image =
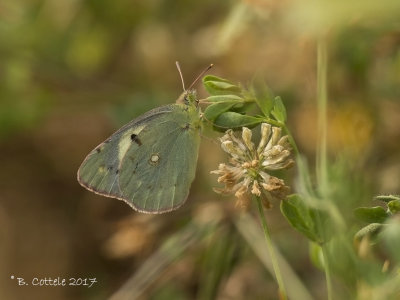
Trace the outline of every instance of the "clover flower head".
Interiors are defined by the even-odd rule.
[[[291,152],[291,148],[287,135],[281,136],[282,132],[281,128],[272,126],[266,123],[261,123],[261,138],[257,147],[252,141],[252,131],[244,126],[242,129],[242,136],[238,138],[230,128],[221,139],[221,148],[231,156],[229,164],[221,163],[216,171],[210,173],[219,175],[217,182],[225,184],[224,188],[214,189],[216,192],[224,194],[233,194],[238,198],[237,205],[245,209],[249,204],[251,194],[261,198],[266,209],[270,207],[270,201],[283,200],[290,190],[285,184],[283,180],[269,174],[269,171],[273,171],[288,168],[294,165],[294,160],[290,158]]]

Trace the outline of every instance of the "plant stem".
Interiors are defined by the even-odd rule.
[[[319,143],[317,149],[317,174],[318,180],[320,187],[320,192],[326,192],[328,187],[327,164],[327,94],[327,44],[326,39],[323,37],[319,39],[317,49],[317,98],[318,120],[318,139]]]
[[[321,246],[322,251],[324,260],[324,266],[326,282],[327,288],[328,300],[332,300],[332,287],[331,274],[329,261],[327,253],[326,242],[325,244]]]
[[[280,299],[285,300],[287,299],[287,295],[286,291],[279,266],[278,261],[276,257],[274,249],[268,228],[261,200],[261,198],[255,196],[257,202],[258,210],[262,225],[267,245],[268,250],[270,255],[275,275],[279,288],[280,295]]]
[[[323,200],[329,201],[329,183],[327,167],[327,105],[328,101],[327,92],[327,68],[328,64],[327,57],[327,42],[325,37],[321,37],[318,41],[317,50],[317,98],[318,120],[318,139],[319,143],[317,146],[317,177],[319,185],[319,190]],[[327,254],[326,245],[322,245],[322,250],[324,258],[324,265],[328,296],[328,300],[332,300],[332,286],[330,266],[329,258]],[[321,221],[318,226],[323,226]]]

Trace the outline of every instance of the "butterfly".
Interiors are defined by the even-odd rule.
[[[78,182],[87,189],[97,194],[122,200],[139,212],[159,214],[175,210],[184,204],[188,196],[191,184],[194,180],[200,142],[201,118],[201,111],[196,98],[196,91],[191,89],[199,78],[213,66],[211,65],[200,74],[186,91],[178,61],[176,63],[182,82],[184,91],[175,104],[166,105],[151,110],[126,124],[88,154],[79,168],[77,175]]]

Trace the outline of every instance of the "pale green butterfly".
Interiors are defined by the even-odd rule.
[[[211,65],[199,75],[186,91],[181,71],[177,61],[177,67],[182,80],[184,92],[174,104],[158,107],[131,121],[116,132],[90,152],[81,165],[78,171],[77,177],[80,184],[89,190],[104,196],[116,198],[124,201],[137,211],[148,213],[165,213],[176,209],[183,205],[188,196],[190,187],[195,176],[200,140],[201,118],[195,90],[191,89],[200,77],[213,66]]]

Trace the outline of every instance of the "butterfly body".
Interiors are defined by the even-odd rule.
[[[97,194],[122,200],[138,211],[149,213],[162,213],[177,209],[184,203],[189,193],[190,186],[195,176],[200,138],[199,132],[201,128],[200,111],[197,105],[194,91],[186,91],[176,104],[166,105],[152,110],[128,123],[89,153],[78,170],[78,180],[81,185]]]

